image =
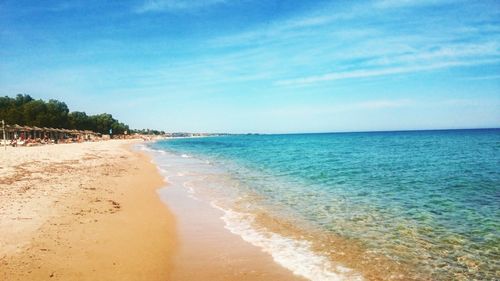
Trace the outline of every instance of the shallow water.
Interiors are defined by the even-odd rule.
[[[165,168],[170,173],[184,173],[194,177],[186,187],[199,197],[208,200],[226,212],[223,218],[228,229],[267,251],[283,266],[296,269],[299,274],[313,280],[370,279],[476,279],[487,280],[500,278],[500,130],[452,130],[436,131],[283,135],[235,136],[166,140],[152,144],[152,148],[177,158],[176,167]]]

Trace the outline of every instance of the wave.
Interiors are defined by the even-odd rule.
[[[352,270],[341,265],[333,265],[328,258],[313,251],[310,242],[302,240],[297,240],[286,237],[282,235],[253,227],[254,216],[250,214],[245,214],[222,208],[212,202],[212,206],[222,211],[224,214],[221,218],[225,224],[225,228],[234,234],[238,235],[251,244],[260,248],[265,252],[271,255],[275,262],[292,271],[294,274],[302,276],[310,280],[321,281],[363,280],[362,276]]]
[[[211,204],[211,206],[223,212],[221,218],[224,223],[224,227],[232,233],[239,236],[245,241],[261,249],[272,257],[275,262],[288,269],[297,275],[307,279],[320,281],[363,280],[362,275],[351,269],[338,264],[333,263],[329,258],[313,250],[311,242],[304,240],[293,239],[277,233],[269,231],[263,227],[254,225],[255,215],[248,213],[237,212],[228,208],[223,208],[219,206],[213,200],[208,200]],[[177,179],[192,175],[189,171],[183,170],[181,171],[161,168],[162,164],[161,161],[156,163],[159,171],[167,180],[169,176],[173,176]],[[188,179],[182,180],[182,186],[187,193],[188,197],[199,201],[201,200],[197,195],[197,190]],[[178,164],[181,165],[185,161],[200,163],[205,165],[209,165],[208,161],[199,160],[196,158],[186,154],[178,155],[167,153],[167,155],[184,159]],[[149,149],[150,151],[159,156],[156,149]]]
[[[140,150],[152,153],[155,153],[164,155],[167,153],[164,150],[156,149],[151,148],[145,144],[137,144],[136,147]]]

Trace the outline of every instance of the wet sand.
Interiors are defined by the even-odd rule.
[[[185,188],[172,184],[158,191],[161,197],[175,215],[177,222],[177,230],[179,234],[179,244],[177,252],[173,259],[173,270],[171,274],[172,280],[180,281],[199,280],[239,280],[244,281],[248,280],[263,281],[267,280],[280,281],[306,280],[275,263],[271,256],[260,249],[244,241],[241,237],[230,232],[224,228],[224,224],[220,217],[224,214],[219,210],[214,208],[205,201],[197,199],[189,194]]]

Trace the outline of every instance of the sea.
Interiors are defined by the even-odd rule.
[[[476,129],[472,130],[450,130],[261,135],[236,135],[212,137],[167,139],[148,144],[148,149],[155,152],[155,162],[168,180],[181,180],[186,191],[201,200],[207,200],[213,207],[222,210],[221,218],[228,230],[271,255],[277,263],[310,280],[500,280],[500,129]]]

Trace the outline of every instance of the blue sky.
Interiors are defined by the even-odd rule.
[[[115,1],[82,0],[66,1],[44,1],[2,0],[0,6],[0,95],[29,94],[36,98],[54,98],[65,101],[71,109],[95,113],[107,112],[136,128],[155,128],[170,131],[231,132],[260,132],[273,133],[453,128],[500,127],[500,1],[423,0],[333,1],[216,0],[149,0]]]

